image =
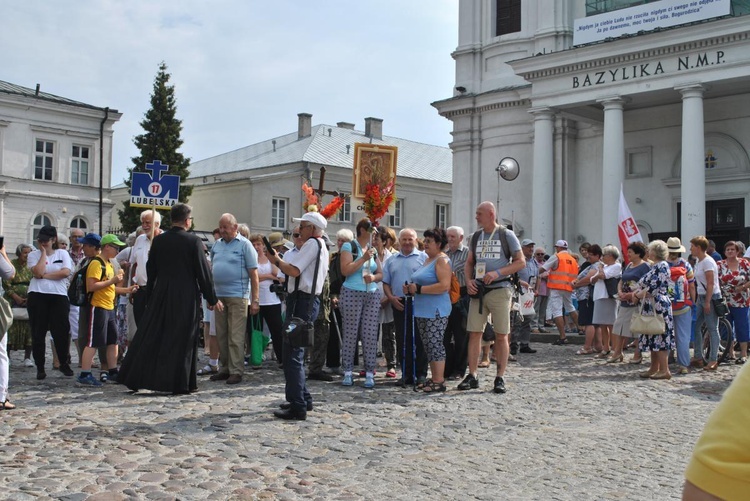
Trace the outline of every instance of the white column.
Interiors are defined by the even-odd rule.
[[[552,252],[551,245],[555,242],[555,238],[563,238],[553,235],[554,225],[554,164],[553,159],[554,137],[554,112],[549,108],[533,108],[529,111],[534,117],[533,175],[532,192],[532,215],[531,234],[537,245],[544,246],[548,252]]]
[[[618,226],[618,208],[620,187],[624,179],[625,165],[624,142],[624,130],[623,109],[625,100],[619,96],[598,101],[603,105],[604,111],[602,176],[602,197],[601,210],[602,218],[601,241],[600,245],[613,244],[619,247]]]
[[[676,88],[682,95],[682,148],[681,171],[681,239],[684,246],[692,238],[699,235],[705,235],[705,155],[704,132],[703,95],[705,90],[703,86],[695,84]]]

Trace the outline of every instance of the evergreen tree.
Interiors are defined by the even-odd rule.
[[[151,98],[151,108],[146,112],[144,120],[140,124],[144,132],[133,139],[141,154],[131,159],[134,166],[128,169],[128,177],[124,180],[130,194],[131,186],[132,172],[151,172],[146,169],[146,164],[158,160],[169,166],[169,170],[162,173],[180,176],[179,202],[186,203],[192,192],[192,187],[185,184],[188,177],[190,160],[177,150],[184,144],[180,136],[182,129],[182,122],[175,117],[177,109],[173,85],[169,85],[170,76],[166,64],[162,62],[154,82]],[[140,223],[140,213],[146,208],[130,207],[129,199],[124,202],[124,209],[118,209],[118,213],[123,230],[129,233],[135,230]],[[162,219],[161,227],[166,229],[171,226],[169,211],[161,211]]]

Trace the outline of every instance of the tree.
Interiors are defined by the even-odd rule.
[[[140,155],[132,158],[133,166],[128,169],[128,177],[124,181],[130,193],[132,172],[151,172],[146,170],[146,164],[158,160],[169,166],[169,170],[163,174],[180,175],[179,202],[186,203],[192,192],[192,187],[185,184],[189,174],[190,159],[184,157],[178,150],[184,144],[180,136],[182,129],[182,121],[176,118],[176,102],[173,85],[169,85],[170,76],[166,64],[162,61],[154,82],[151,98],[151,107],[146,113],[144,119],[140,124],[145,132],[134,138],[134,143],[140,151]],[[140,214],[145,208],[131,207],[129,199],[124,202],[124,209],[118,209],[118,213],[123,230],[129,233],[135,230],[140,223]],[[162,228],[171,226],[169,211],[162,211]]]

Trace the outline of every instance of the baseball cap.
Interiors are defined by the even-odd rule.
[[[55,226],[43,226],[39,231],[37,237],[38,240],[46,242],[52,238],[57,238],[57,232]]]
[[[293,218],[293,222],[300,222],[302,221],[309,222],[320,229],[325,229],[327,226],[327,221],[320,213],[316,212],[306,212],[302,217],[298,218]]]
[[[535,243],[533,240],[529,239],[525,239],[521,242],[521,246],[525,247],[526,246],[531,245],[535,245]]]
[[[555,244],[555,247],[563,248],[567,249],[568,248],[568,244],[567,241],[560,239],[562,240],[558,240]]]
[[[102,239],[98,234],[94,233],[88,233],[83,237],[78,239],[78,243],[91,245],[97,247],[101,247],[101,243]]]
[[[123,247],[127,245],[124,242],[120,241],[116,235],[112,234],[105,234],[101,239],[101,246],[108,245],[115,245],[119,247]]]

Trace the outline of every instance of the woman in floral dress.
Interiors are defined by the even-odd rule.
[[[670,282],[670,269],[666,260],[668,256],[668,248],[665,242],[661,240],[655,240],[648,245],[648,255],[653,264],[652,268],[638,281],[638,290],[633,297],[643,300],[649,294],[653,299],[653,303],[646,302],[643,309],[644,314],[653,314],[654,307],[657,314],[661,314],[665,323],[665,333],[658,335],[640,335],[639,344],[641,352],[651,351],[651,364],[650,369],[639,374],[641,378],[662,379],[671,379],[671,375],[668,365],[668,355],[675,346],[671,300],[668,294],[668,286]]]
[[[747,350],[750,339],[750,330],[748,324],[748,311],[750,304],[750,262],[741,258],[737,244],[733,241],[728,241],[724,247],[726,258],[718,263],[718,274],[722,295],[726,300],[729,310],[728,320],[732,323],[736,340],[740,346],[741,356],[736,362],[743,365],[747,360]],[[734,355],[732,350],[730,356]]]
[[[5,296],[13,308],[26,308],[29,284],[32,277],[32,272],[27,266],[27,257],[32,249],[31,245],[21,244],[15,249],[17,258],[11,261],[16,271],[15,276],[10,280],[4,280],[3,285]],[[35,366],[31,360],[32,342],[29,323],[28,319],[15,319],[8,332],[8,351],[24,349],[25,353],[24,358],[24,366],[29,367]]]

